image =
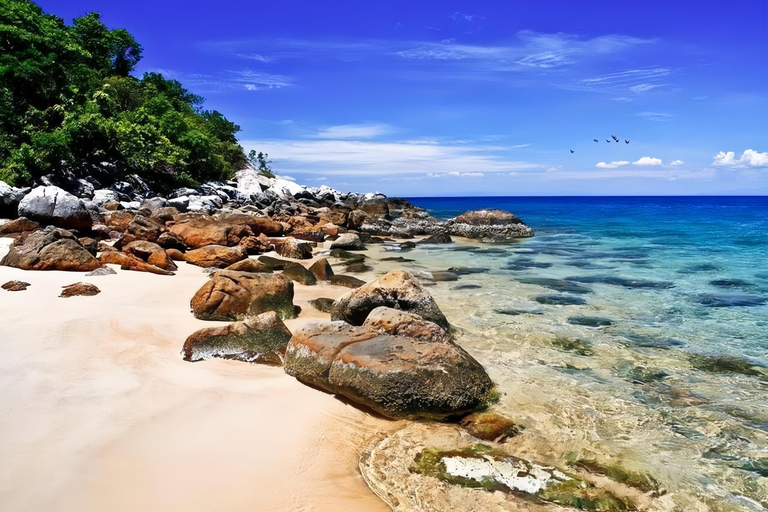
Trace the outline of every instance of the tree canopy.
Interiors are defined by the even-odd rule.
[[[153,182],[190,185],[207,180],[229,178],[247,160],[234,135],[241,129],[217,111],[202,110],[203,99],[184,88],[181,83],[157,73],[145,73],[140,79],[131,74],[142,57],[141,45],[124,29],[109,30],[96,12],[77,18],[68,26],[57,16],[46,14],[30,0],[0,0],[0,180],[17,185],[31,184],[43,175],[66,173],[83,176],[95,165],[108,165],[127,174],[133,173]]]

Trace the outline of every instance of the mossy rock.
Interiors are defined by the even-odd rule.
[[[582,356],[591,356],[595,354],[589,342],[578,338],[562,335],[558,335],[552,342],[553,346],[561,350],[575,353]]]

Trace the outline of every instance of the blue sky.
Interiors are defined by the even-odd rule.
[[[206,108],[219,110],[243,128],[239,136],[243,147],[269,152],[275,172],[314,187],[324,184],[341,190],[374,191],[403,196],[528,195],[768,194],[768,4],[765,0],[584,2],[563,1],[324,1],[155,1],[43,0],[37,4],[66,20],[97,10],[110,28],[127,28],[145,48],[138,71],[160,71],[206,98]]]

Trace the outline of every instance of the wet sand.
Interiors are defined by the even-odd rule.
[[[357,470],[358,452],[374,434],[398,428],[399,423],[375,418],[324,393],[304,386],[280,369],[220,359],[188,364],[178,354],[186,337],[199,328],[220,324],[193,319],[188,301],[207,278],[200,268],[182,263],[176,277],[117,270],[117,275],[91,277],[69,272],[29,272],[0,266],[0,284],[15,279],[32,283],[27,292],[0,291],[0,467],[0,508],[5,511],[136,511],[140,510],[231,511],[385,511],[389,508],[370,491]],[[317,296],[338,297],[348,289],[327,285],[308,287],[297,285],[295,302],[306,310],[298,319],[286,322],[291,331],[307,320],[327,318],[311,310],[306,301]],[[58,298],[62,286],[80,281],[96,284],[103,292],[93,297]],[[0,238],[0,257],[10,241]]]

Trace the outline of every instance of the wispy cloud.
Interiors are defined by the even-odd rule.
[[[681,160],[676,160],[672,162],[668,165],[675,166],[683,165],[685,163]]]
[[[640,112],[635,115],[645,120],[657,122],[667,122],[671,120],[673,116],[671,114],[659,112]]]
[[[264,55],[256,53],[236,53],[235,56],[246,59],[264,63],[271,63],[274,59]]]
[[[379,123],[380,124],[354,124],[330,126],[323,128],[318,132],[317,137],[325,139],[351,139],[370,138],[385,134],[393,131],[392,127],[388,125]]]
[[[631,164],[629,161],[614,161],[609,163],[603,162],[599,162],[595,167],[603,169],[612,169],[617,168]]]
[[[432,178],[451,177],[483,177],[485,174],[481,172],[451,172],[447,173],[428,173],[427,176]]]
[[[747,149],[743,153],[740,158],[736,158],[734,152],[724,152],[722,151],[715,155],[713,165],[734,168],[749,168],[768,167],[768,152],[760,153],[751,149]]]
[[[285,76],[258,72],[251,70],[225,71],[214,74],[202,74],[184,73],[173,70],[156,68],[152,70],[161,74],[167,78],[179,80],[188,89],[196,93],[220,93],[240,89],[255,91],[269,89],[277,89],[293,85],[291,78]]]
[[[650,68],[631,69],[622,71],[579,80],[577,84],[585,88],[606,91],[629,91],[633,93],[638,94],[666,85],[660,82],[674,72],[670,69],[665,67],[654,67]]]

